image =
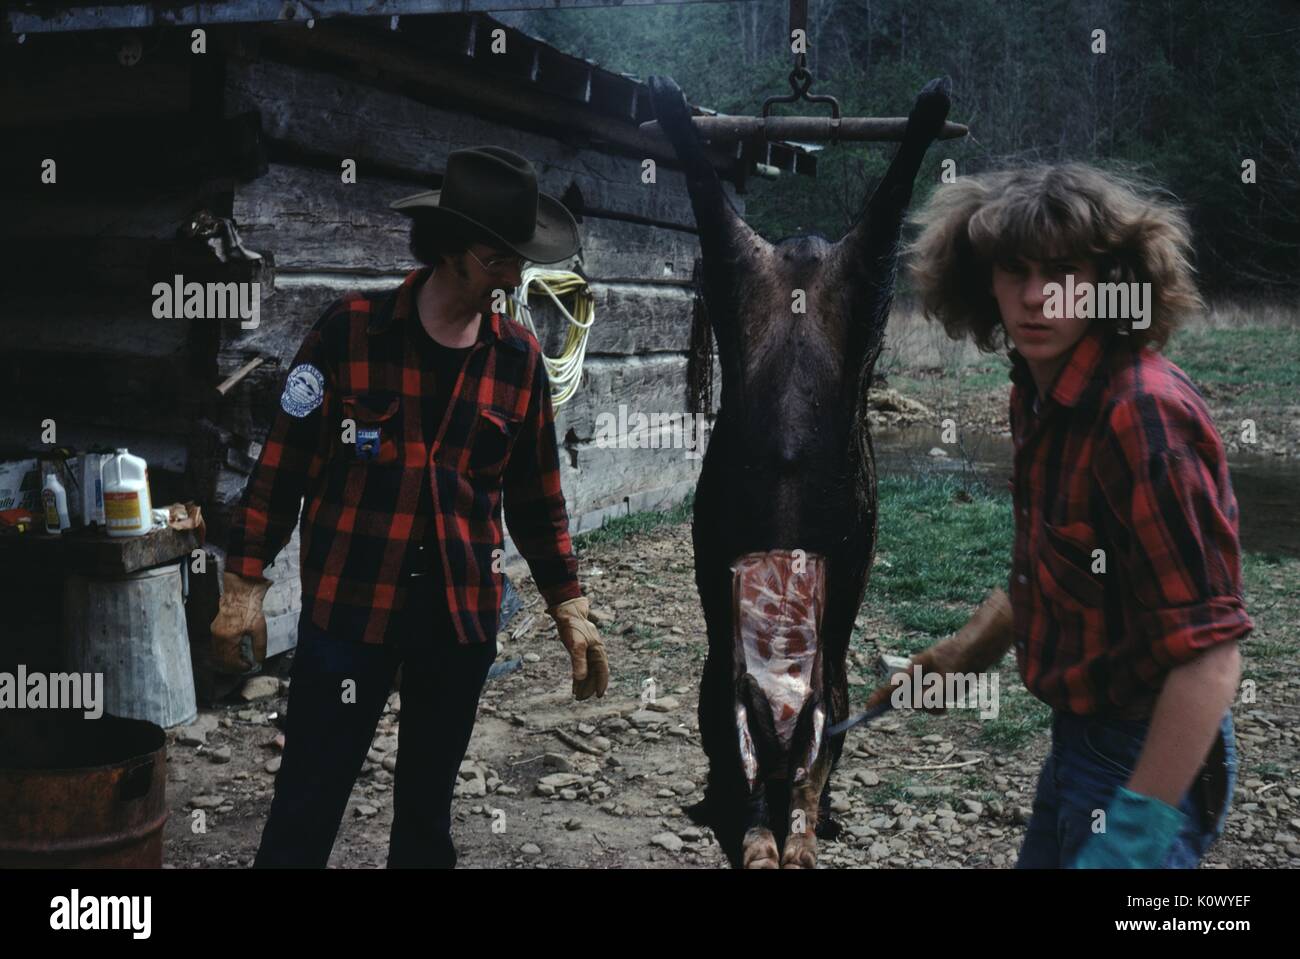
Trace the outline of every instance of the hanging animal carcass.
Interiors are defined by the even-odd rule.
[[[883,341],[892,296],[901,224],[924,153],[943,129],[950,102],[947,78],[927,83],[911,110],[897,154],[851,230],[835,244],[817,236],[798,236],[769,244],[735,213],[694,127],[683,94],[670,78],[649,79],[659,126],[673,145],[687,180],[702,251],[703,296],[721,367],[721,401],[695,494],[693,535],[696,577],[710,641],[699,702],[700,735],[711,766],[704,798],[691,815],[711,827],[734,866],[805,868],[815,866],[818,823],[826,828],[828,778],[844,736],[827,737],[828,726],[848,715],[846,651],[873,560],[876,532],[876,477],[866,418],[866,394]]]

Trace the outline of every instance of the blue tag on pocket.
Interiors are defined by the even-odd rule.
[[[356,433],[356,456],[358,460],[370,460],[377,457],[380,447],[380,429],[376,427],[370,428],[358,427]]]

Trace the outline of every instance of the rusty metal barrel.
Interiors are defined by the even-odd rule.
[[[164,731],[154,723],[104,715],[94,720],[36,709],[24,715],[6,717],[0,740],[0,868],[160,868],[162,864],[162,832],[167,816],[165,799],[166,743]]]

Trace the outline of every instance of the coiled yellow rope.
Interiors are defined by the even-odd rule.
[[[507,299],[507,311],[512,318],[526,326],[540,340],[528,304],[530,289],[535,283],[552,300],[568,321],[568,328],[561,354],[554,358],[542,355],[550,382],[553,406],[558,408],[571,399],[579,387],[589,333],[595,319],[594,298],[585,279],[572,272],[529,266],[523,271],[521,283],[514,296]],[[572,313],[560,298],[572,295],[574,304]]]

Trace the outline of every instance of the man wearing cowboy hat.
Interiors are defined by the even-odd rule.
[[[220,610],[212,625],[214,661],[228,672],[245,672],[265,657],[266,626],[260,605],[270,583],[262,574],[288,540],[305,497],[301,534],[302,611],[288,703],[282,763],[256,866],[324,866],[400,664],[402,681],[398,751],[393,773],[394,810],[388,866],[453,866],[457,857],[450,836],[450,804],[495,646],[501,591],[502,511],[571,656],[575,697],[603,696],[609,679],[606,657],[579,586],[563,498],[547,374],[535,336],[491,307],[497,291],[517,288],[523,263],[567,260],[579,247],[576,222],[558,200],[539,192],[532,164],[509,150],[491,146],[451,152],[442,189],[401,199],[391,206],[412,217],[411,250],[422,264],[396,289],[380,295],[347,294],[325,309],[291,364],[275,420],[231,526]]]

